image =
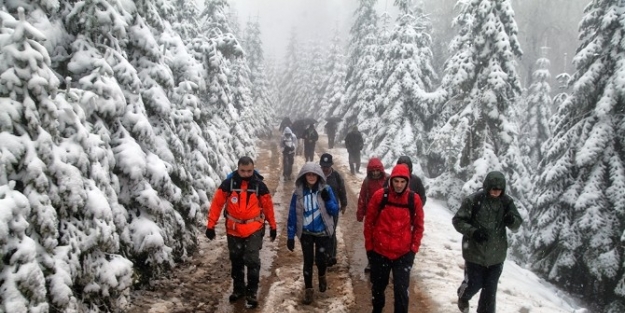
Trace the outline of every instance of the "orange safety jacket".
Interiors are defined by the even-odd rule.
[[[264,227],[265,219],[269,224],[271,229],[276,229],[276,224],[272,199],[268,188],[256,174],[249,180],[244,180],[235,172],[231,177],[224,180],[216,192],[208,212],[207,228],[214,229],[225,206],[226,229],[228,235],[245,238],[249,236]]]

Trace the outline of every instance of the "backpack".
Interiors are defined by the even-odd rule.
[[[290,134],[286,134],[282,142],[283,148],[283,153],[286,153],[289,154],[294,152],[295,148],[293,140],[293,136]]]
[[[383,197],[380,203],[379,210],[380,211],[381,211],[385,208],[387,204],[390,204],[394,206],[406,208],[409,210],[410,214],[410,224],[412,228],[414,221],[415,210],[416,211],[414,199],[415,192],[411,190],[408,190],[409,192],[408,204],[400,204],[396,203],[388,202],[389,189],[388,187],[384,187],[384,192]]]

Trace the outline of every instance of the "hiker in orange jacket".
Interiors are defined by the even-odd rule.
[[[253,308],[258,306],[257,293],[259,281],[260,263],[259,251],[262,247],[262,240],[265,230],[265,220],[269,223],[271,241],[274,241],[277,235],[272,198],[268,188],[263,181],[263,177],[254,170],[254,161],[249,157],[241,157],[238,162],[238,167],[236,171],[222,182],[215,194],[209,210],[207,223],[206,236],[211,240],[215,238],[215,227],[223,209],[225,209],[227,240],[231,265],[231,276],[233,280],[233,291],[229,298],[229,302],[235,302],[244,296],[246,297],[246,307]],[[245,283],[245,267],[247,267],[247,287]]]

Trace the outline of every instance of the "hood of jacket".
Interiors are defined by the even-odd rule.
[[[392,186],[392,182],[393,178],[398,177],[400,177],[406,179],[407,183],[404,189],[399,193],[403,193],[406,189],[409,189],[410,177],[411,176],[407,165],[405,164],[397,164],[393,169],[390,176],[388,183],[389,190],[393,190]]]
[[[505,194],[506,182],[504,174],[498,171],[492,171],[487,174],[487,175],[483,182],[483,189],[487,192],[493,188],[500,189],[502,190],[502,194]]]
[[[367,174],[369,174],[374,170],[378,170],[382,172],[384,172],[384,167],[380,159],[375,157],[370,159],[367,165]]]
[[[293,134],[292,130],[288,127],[285,127],[283,133],[283,135],[291,134],[291,135]]]
[[[322,170],[320,165],[314,162],[308,162],[303,165],[298,174],[296,180],[296,186],[303,185],[305,182],[305,175],[308,173],[314,173],[318,175],[319,176],[318,183],[319,184],[325,184],[326,180],[325,175]]]
[[[412,173],[413,165],[412,161],[411,161],[410,157],[406,156],[400,156],[397,161],[397,164],[405,164],[408,166],[409,172],[410,173]]]

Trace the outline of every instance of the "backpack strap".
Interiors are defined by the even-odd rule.
[[[388,202],[389,188],[385,186],[383,197],[380,203],[379,210],[380,211],[381,211],[389,204],[393,205],[393,206],[406,208],[409,210],[410,218],[410,222],[411,228],[414,222],[414,218],[416,210],[415,205],[414,198],[415,192],[411,190],[408,190],[409,192],[408,204],[402,204],[390,202]]]

